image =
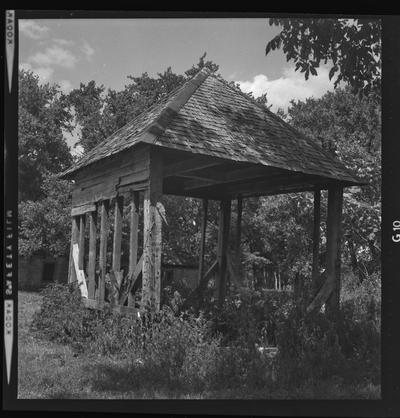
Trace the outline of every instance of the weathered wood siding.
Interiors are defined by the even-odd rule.
[[[72,193],[72,206],[75,207],[86,205],[103,200],[115,198],[116,196],[125,194],[130,190],[143,190],[148,187],[149,171],[149,161],[150,145],[143,145],[118,156],[118,158],[113,158],[97,163],[92,167],[88,167],[81,172],[77,174]]]

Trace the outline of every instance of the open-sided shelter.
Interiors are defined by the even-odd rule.
[[[121,286],[121,258],[122,212],[125,204],[131,204],[130,227],[129,270],[124,292],[120,292],[117,304],[132,306],[134,282],[142,274],[142,302],[157,311],[160,304],[161,254],[162,223],[165,216],[162,200],[163,194],[179,195],[203,199],[203,219],[199,266],[200,286],[204,287],[210,275],[215,274],[218,299],[221,306],[225,297],[227,272],[230,268],[228,245],[232,199],[238,199],[238,211],[235,250],[239,251],[242,198],[305,191],[314,191],[314,275],[317,275],[320,213],[320,190],[328,189],[327,244],[327,279],[309,306],[309,310],[317,308],[329,298],[333,306],[338,305],[340,282],[340,231],[343,191],[344,187],[363,184],[355,175],[313,141],[296,130],[273,113],[205,68],[188,81],[131,121],[83,156],[77,163],[63,173],[61,177],[75,180],[72,195],[72,234],[70,264],[70,280],[88,281],[88,305],[101,306],[104,302],[107,245],[109,231],[109,209],[111,204],[115,206],[112,246],[112,277],[116,287]],[[215,263],[204,273],[203,255],[207,214],[207,203],[210,198],[220,201],[219,235]],[[143,193],[143,254],[138,254],[138,211],[139,193]],[[88,256],[85,251],[85,223],[88,216],[90,222]],[[85,266],[87,277],[83,272]]]

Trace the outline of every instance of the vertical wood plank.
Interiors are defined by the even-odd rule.
[[[340,298],[341,250],[341,224],[343,200],[343,188],[339,187],[333,187],[328,190],[328,203],[327,226],[327,258],[326,265],[327,281],[334,283],[333,290],[327,302],[327,310],[335,317],[339,309]]]
[[[89,213],[89,249],[88,272],[88,295],[89,299],[94,299],[95,295],[95,280],[96,258],[96,243],[97,221],[97,212],[93,211]]]
[[[319,262],[320,240],[320,229],[321,207],[321,193],[319,189],[314,192],[314,206],[313,229],[313,233],[312,238],[313,242],[312,265],[312,294],[314,295],[318,291],[319,285]]]
[[[243,202],[242,197],[240,194],[237,199],[237,216],[236,225],[235,248],[235,254],[236,260],[235,267],[237,278],[238,278],[240,283],[242,283],[241,264],[241,230],[242,218]]]
[[[143,213],[144,211],[143,256],[142,287],[142,306],[149,306],[152,312],[158,312],[160,305],[161,279],[162,219],[160,213],[163,209],[161,200],[162,198],[163,167],[162,160],[162,155],[155,150],[151,150],[150,155],[150,168],[149,187],[144,193],[144,202]]]
[[[105,282],[106,268],[107,246],[107,240],[109,232],[109,221],[108,217],[109,213],[109,200],[101,201],[100,212],[101,216],[100,233],[100,240],[99,263],[100,275],[99,279],[98,300],[100,303],[104,302],[105,292]]]
[[[138,255],[138,234],[139,212],[139,191],[133,192],[131,205],[130,218],[130,234],[129,257],[129,274],[132,278],[134,272],[136,268]],[[128,297],[128,306],[134,305],[134,298],[131,292],[129,292]]]
[[[80,270],[84,270],[84,266],[85,246],[85,236],[86,218],[86,214],[82,214],[84,215],[80,215],[79,240],[79,258],[78,260],[79,264],[79,268]]]
[[[79,231],[78,218],[74,216],[72,219],[71,241],[71,243],[69,261],[69,268],[68,283],[71,283],[77,280],[77,279],[73,258],[73,245],[77,243],[78,243],[79,237]]]
[[[115,200],[114,228],[113,246],[112,265],[112,270],[119,273],[121,264],[121,252],[122,230],[123,203],[123,196],[118,196]]]
[[[199,260],[198,283],[200,283],[203,277],[204,273],[204,259],[205,249],[206,231],[207,227],[208,205],[208,199],[203,199],[202,202],[202,211],[201,232],[200,249]]]
[[[229,234],[230,223],[231,209],[231,199],[225,199],[221,201],[219,215],[218,247],[218,251],[217,256],[219,269],[217,279],[217,289],[218,305],[221,309],[225,298],[226,292],[226,279],[227,261],[227,257]]]

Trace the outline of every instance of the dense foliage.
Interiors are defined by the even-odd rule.
[[[42,181],[47,174],[58,173],[69,166],[72,162],[72,157],[63,135],[63,130],[68,130],[70,126],[71,115],[67,109],[64,96],[56,85],[40,84],[38,76],[29,71],[20,70],[19,74],[18,117],[18,148],[19,196],[19,201],[36,200],[43,196]]]
[[[20,202],[18,208],[19,212],[18,223],[19,255],[28,257],[34,255],[51,256],[55,257],[68,255],[70,240],[70,211],[71,201],[70,182],[59,180],[53,175],[49,175],[43,179],[41,190],[44,197],[39,200],[29,200]]]
[[[288,61],[292,60],[295,64],[295,71],[299,70],[304,73],[306,81],[310,75],[317,75],[317,70],[321,62],[330,64],[329,78],[333,79],[336,73],[335,88],[342,81],[349,84],[355,92],[359,92],[367,95],[373,92],[380,96],[381,78],[381,21],[377,19],[344,19],[312,18],[304,19],[270,18],[270,25],[280,26],[282,31],[267,43],[266,54],[276,49],[282,48]]]

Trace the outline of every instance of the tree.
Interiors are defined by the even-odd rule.
[[[368,97],[359,97],[351,93],[350,88],[345,88],[326,93],[321,99],[310,98],[305,101],[292,102],[288,110],[288,118],[291,124],[321,145],[368,183],[365,187],[348,189],[345,193],[343,223],[345,246],[347,250],[350,264],[361,281],[368,275],[379,271],[380,264],[381,180],[381,110],[379,102]]]
[[[128,76],[129,83],[120,91],[109,89],[106,93],[103,85],[97,86],[93,80],[86,84],[81,83],[79,89],[72,90],[68,95],[67,102],[71,110],[75,115],[75,124],[81,128],[78,144],[82,146],[85,152],[91,149],[134,118],[164,97],[174,89],[178,87],[204,67],[208,68],[212,71],[218,71],[218,66],[214,62],[205,60],[206,54],[205,52],[197,64],[193,66],[182,75],[175,74],[169,66],[163,73],[158,73],[156,77],[150,77],[146,71],[140,76]]]
[[[29,257],[33,255],[50,256],[54,257],[67,255],[69,250],[70,236],[70,209],[71,201],[70,182],[58,179],[53,175],[49,175],[44,177],[41,187],[42,194],[46,197],[40,200],[32,201],[32,200],[20,202],[19,207],[18,227],[19,247],[19,254],[23,256]]]
[[[281,32],[268,42],[266,49],[266,56],[272,51],[281,48],[286,55],[287,60],[295,61],[295,70],[303,71],[306,81],[310,74],[315,76],[321,62],[331,65],[329,76],[331,80],[336,74],[335,87],[342,81],[349,84],[354,91],[367,95],[372,92],[380,96],[381,80],[381,21],[377,19],[316,19],[312,18],[306,19],[279,19],[273,18],[269,20],[270,25],[282,26]]]
[[[105,89],[103,85],[99,86],[92,80],[86,86],[84,83],[80,83],[80,87],[71,91],[68,95],[66,101],[69,106],[71,112],[71,104],[73,104],[73,108],[74,120],[75,125],[79,125],[81,128],[81,136],[82,138],[79,144],[86,150],[90,149],[107,136],[107,131],[104,126],[102,118],[102,114],[104,106],[105,94],[104,96]]]
[[[19,154],[18,158],[19,170],[19,200],[36,200],[43,195],[41,187],[43,179],[46,173],[57,173],[71,165],[72,158],[67,145],[63,137],[63,129],[69,130],[70,115],[65,106],[65,97],[56,85],[51,86],[48,84],[40,85],[38,77],[29,71],[20,70],[19,75],[19,104],[18,127],[18,140]]]

